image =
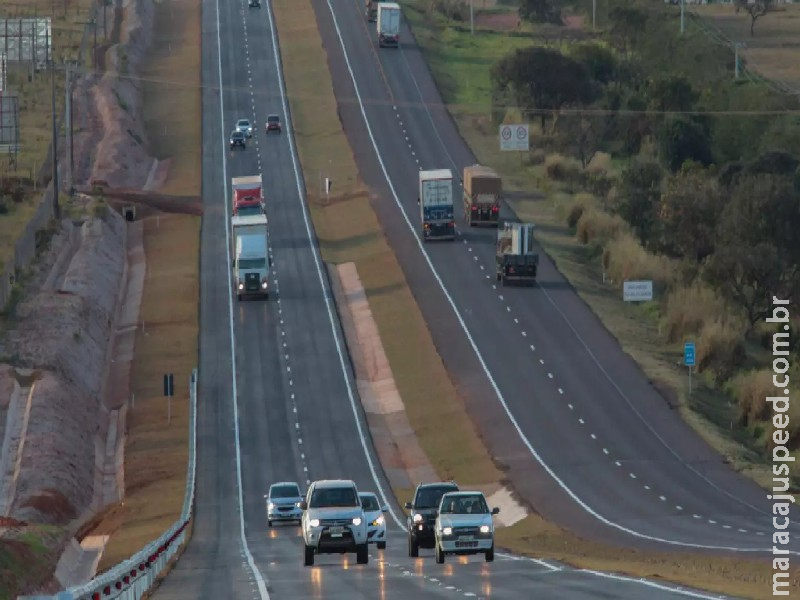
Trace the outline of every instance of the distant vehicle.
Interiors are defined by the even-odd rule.
[[[249,7],[251,8],[256,7],[254,8],[259,8],[261,7],[260,2],[260,0],[249,0]]]
[[[365,515],[368,529],[368,537],[369,543],[374,543],[380,551],[386,547],[387,532],[384,513],[388,512],[388,505],[381,506],[377,497],[374,493],[364,492],[359,494],[361,505]]]
[[[299,507],[303,499],[299,485],[295,482],[278,482],[271,485],[268,493],[265,497],[267,506],[267,514],[268,526],[272,527],[273,521],[280,522],[291,521],[300,524],[302,519],[303,510]]]
[[[242,148],[243,150],[246,149],[246,137],[242,132],[238,131],[231,132],[230,141],[230,146],[231,150],[238,146]]]
[[[385,0],[365,0],[365,16],[368,22],[375,22],[377,19],[378,4]]]
[[[496,278],[504,287],[507,281],[516,281],[533,284],[537,275],[539,256],[534,250],[533,245],[534,241],[533,236],[534,225],[529,223],[506,223],[502,229],[498,231],[496,246]]]
[[[377,8],[377,27],[379,47],[384,47],[388,46],[399,47],[400,31],[400,19],[401,9],[398,3],[380,2]]]
[[[490,511],[485,498],[481,492],[461,491],[446,494],[442,497],[435,527],[435,552],[436,562],[440,564],[444,563],[446,554],[467,555],[484,553],[486,562],[492,562],[494,558],[494,532],[493,515],[499,514],[499,508],[494,508]]]
[[[267,116],[265,128],[265,133],[269,133],[271,131],[275,131],[281,134],[281,123],[279,115],[275,114],[271,114]]]
[[[465,221],[469,226],[486,225],[497,227],[499,222],[499,216],[502,193],[502,179],[492,168],[476,165],[465,167],[463,173],[463,192],[464,214]]]
[[[453,181],[452,172],[448,169],[419,171],[419,199],[423,238],[425,241],[439,239],[451,240],[455,239],[455,230],[453,196]]]
[[[248,138],[252,137],[253,129],[252,125],[249,120],[245,119],[241,119],[237,121],[236,130],[241,132]]]
[[[262,178],[260,174],[254,176],[234,177],[231,181],[233,192],[233,215],[247,216],[252,215],[265,214],[265,209],[262,188]]]
[[[235,216],[231,218],[233,254],[232,258],[233,282],[238,300],[249,295],[254,295],[265,298],[269,298],[269,278],[271,263],[269,253],[267,223],[266,214],[247,216]]]
[[[454,482],[439,482],[435,483],[421,484],[417,486],[413,502],[407,502],[404,507],[410,511],[407,521],[408,557],[418,557],[420,547],[429,549],[435,547],[435,536],[434,529],[441,498],[447,493],[460,491],[458,487]]]
[[[347,480],[323,480],[312,482],[300,507],[304,510],[301,526],[304,543],[304,566],[313,566],[315,554],[323,554],[356,552],[358,564],[367,564],[369,558],[367,524],[355,482]]]

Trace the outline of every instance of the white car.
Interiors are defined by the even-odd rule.
[[[303,511],[299,506],[303,499],[299,485],[295,482],[276,482],[270,486],[269,492],[265,497],[267,508],[267,514],[268,526],[272,527],[273,521],[278,522],[287,521],[301,523]]]
[[[367,525],[355,483],[350,480],[322,480],[313,482],[307,491],[306,498],[299,506],[304,510],[301,526],[304,543],[304,566],[313,566],[315,554],[357,553],[357,564],[368,564],[369,554]]]
[[[241,119],[237,121],[236,130],[244,134],[248,138],[252,137],[253,129],[252,125],[249,120],[245,119]]]
[[[444,563],[446,554],[465,555],[484,554],[486,562],[492,562],[494,558],[494,532],[493,515],[499,514],[499,508],[494,508],[490,511],[485,498],[481,492],[473,491],[460,491],[445,494],[441,499],[438,516],[435,525],[435,561],[440,564]]]
[[[386,548],[387,531],[384,513],[388,512],[388,505],[381,506],[377,497],[374,493],[358,493],[367,524],[369,543],[375,543],[378,549],[382,550]]]

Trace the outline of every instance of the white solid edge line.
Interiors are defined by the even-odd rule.
[[[246,538],[244,516],[239,421],[236,373],[235,337],[233,312],[232,291],[229,285],[229,273],[225,283],[227,293],[229,314],[230,345],[232,373],[232,399],[234,422],[234,437],[236,454],[237,494],[239,514],[240,534],[240,539],[246,559],[255,579],[261,600],[270,600],[270,598],[265,581],[252,556]],[[223,89],[222,72],[220,19],[219,0],[215,0],[216,10],[218,53],[220,120],[222,135],[222,176],[225,224],[226,253],[231,251],[230,241],[227,184],[227,147],[226,143]]]
[[[604,376],[637,417],[653,435],[685,468],[698,477],[713,489],[751,509],[761,516],[769,516],[768,512],[738,497],[716,484],[686,461],[676,452],[645,418],[602,365],[591,349],[546,289],[538,285],[548,301],[556,310]],[[422,93],[414,73],[402,47],[400,47],[400,53],[407,68],[407,72],[412,81],[430,122],[431,127],[455,172],[458,173],[458,167],[442,138]]]
[[[287,134],[295,179],[306,231],[313,257],[336,348],[342,375],[344,380],[362,448],[365,454],[371,475],[384,504],[388,506],[390,514],[398,527],[402,527],[402,523],[393,509],[381,484],[372,459],[369,452],[362,426],[359,418],[352,387],[349,380],[347,368],[332,309],[326,288],[314,235],[311,230],[307,208],[304,186],[298,165],[293,137],[293,128],[290,113],[286,99],[279,45],[276,38],[272,12],[272,2],[267,0],[267,13],[278,79],[278,87],[285,118]]]
[[[354,89],[358,103],[369,137],[382,171],[395,203],[400,210],[431,272],[451,307],[504,410],[521,440],[533,457],[551,477],[585,512],[606,525],[638,538],[675,546],[738,552],[771,553],[771,549],[757,548],[747,548],[699,544],[666,539],[639,532],[607,519],[589,506],[559,478],[549,465],[541,458],[523,432],[509,408],[468,328],[449,293],[443,283],[406,212],[399,199],[379,150],[367,117],[359,89],[349,58],[338,22],[330,0],[326,0]],[[790,555],[800,555],[798,551],[788,551]]]

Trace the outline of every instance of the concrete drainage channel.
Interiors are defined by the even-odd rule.
[[[189,383],[190,394],[189,455],[184,502],[180,517],[166,532],[131,557],[86,583],[66,589],[53,596],[22,596],[17,600],[99,600],[103,599],[126,600],[138,600],[151,590],[159,577],[187,540],[187,529],[193,513],[195,491],[196,459],[197,372],[194,368]]]

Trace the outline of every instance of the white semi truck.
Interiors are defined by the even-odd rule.
[[[269,297],[269,280],[271,261],[269,254],[267,217],[263,214],[234,216],[231,220],[232,236],[232,274],[233,284],[238,300],[248,296],[257,296],[265,299]]]
[[[422,225],[423,241],[438,239],[451,240],[455,239],[455,231],[453,193],[453,179],[452,172],[448,169],[419,171],[419,192],[420,216]]]
[[[378,4],[377,17],[377,27],[379,47],[384,47],[388,46],[395,47],[399,47],[400,31],[400,18],[401,10],[399,4],[391,2],[383,2]]]

